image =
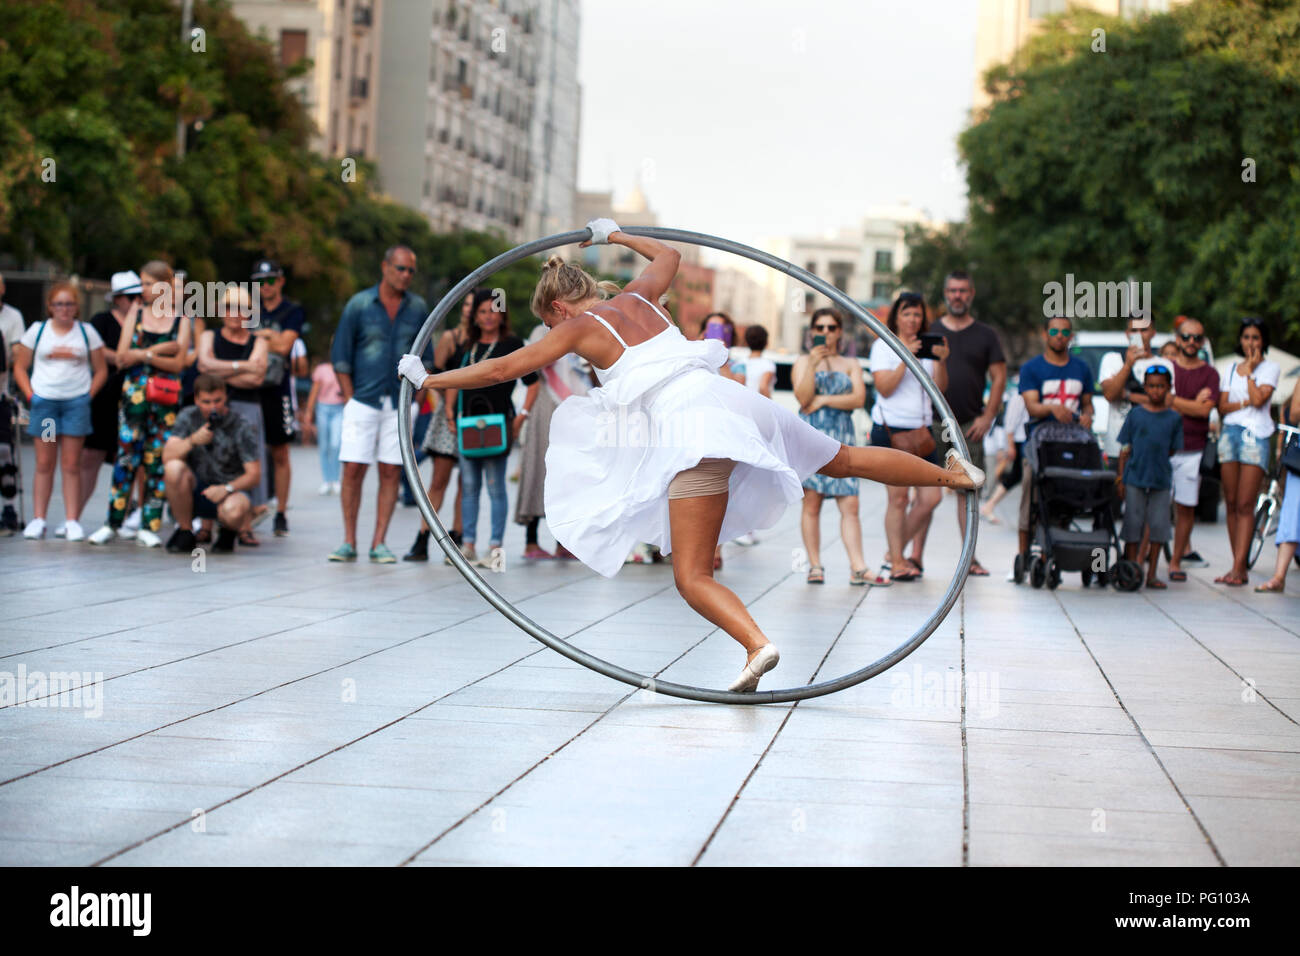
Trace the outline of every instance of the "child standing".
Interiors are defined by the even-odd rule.
[[[1145,529],[1149,529],[1150,550],[1146,587],[1162,590],[1168,586],[1156,577],[1162,545],[1170,540],[1171,529],[1172,475],[1171,456],[1183,448],[1183,428],[1181,414],[1163,406],[1172,387],[1172,368],[1162,360],[1155,360],[1144,372],[1143,389],[1153,408],[1163,409],[1155,413],[1135,404],[1127,417],[1117,439],[1121,447],[1116,483],[1124,503],[1122,534],[1126,559],[1136,562]]]

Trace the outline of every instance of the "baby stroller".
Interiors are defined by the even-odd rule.
[[[1083,586],[1112,584],[1122,590],[1136,590],[1142,583],[1142,570],[1136,563],[1123,559],[1121,544],[1115,531],[1116,513],[1115,472],[1104,469],[1100,447],[1092,434],[1080,425],[1047,422],[1037,427],[1026,446],[1026,455],[1032,471],[1034,506],[1031,512],[1030,553],[1015,556],[1014,580],[1019,585],[1027,574],[1033,588],[1055,588],[1060,584],[1062,572],[1080,572]]]

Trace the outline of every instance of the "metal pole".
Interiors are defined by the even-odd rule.
[[[916,650],[942,622],[956,602],[972,562],[979,525],[976,494],[966,492],[966,534],[956,570],[939,606],[912,636],[893,651],[861,669],[835,679],[799,687],[744,694],[657,680],[628,670],[580,650],[524,615],[467,563],[432,508],[413,454],[411,410],[413,387],[403,378],[398,406],[400,446],[406,476],[416,494],[417,504],[434,537],[456,568],[487,601],[524,632],[568,658],[596,672],[631,685],[675,697],[706,702],[750,705],[804,700],[847,689],[889,669]],[[757,249],[706,234],[659,227],[625,227],[623,233],[699,245],[739,255],[781,271],[827,296],[853,317],[865,323],[892,348],[917,379],[941,414],[947,434],[962,456],[969,458],[965,439],[945,399],[913,354],[878,320],[840,290],[795,265]],[[592,232],[585,228],[524,243],[492,259],[455,285],[436,305],[407,351],[421,355],[440,324],[470,290],[501,269],[536,254],[589,239]]]

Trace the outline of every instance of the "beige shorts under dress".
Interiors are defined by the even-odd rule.
[[[730,475],[736,464],[734,460],[718,458],[703,458],[696,466],[678,473],[671,481],[668,488],[668,499],[713,495],[727,493]]]

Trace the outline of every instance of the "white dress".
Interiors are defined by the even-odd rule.
[[[636,543],[652,543],[667,555],[671,550],[667,488],[676,474],[697,465],[704,458],[724,458],[738,462],[730,476],[728,505],[719,536],[722,542],[775,525],[787,506],[803,500],[802,481],[825,466],[840,449],[840,443],[760,394],[716,373],[729,356],[725,344],[718,340],[688,341],[671,321],[644,298],[632,292],[664,319],[668,327],[647,341],[629,347],[606,320],[591,312],[625,348],[610,369],[595,369],[601,385],[584,396],[570,396],[553,413],[543,496],[548,525],[557,540],[596,572],[612,578]]]

